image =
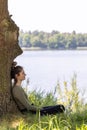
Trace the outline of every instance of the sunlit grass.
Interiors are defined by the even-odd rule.
[[[14,114],[4,115],[4,116],[0,118],[0,130],[87,130],[87,110],[86,110],[79,113],[79,112],[67,114],[68,113],[54,115],[44,116],[39,117],[39,115],[33,115],[31,114],[23,115],[19,113],[20,114],[12,115]]]

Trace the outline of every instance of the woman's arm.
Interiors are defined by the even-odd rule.
[[[23,89],[24,88],[22,88],[18,86],[16,86],[15,88],[14,86],[12,93],[13,91],[14,100],[15,98],[16,102],[18,101],[28,110],[34,110],[35,111],[39,109],[35,106],[33,105],[31,105],[31,104],[27,98],[25,93]],[[17,100],[16,101],[16,99],[17,99]],[[20,109],[20,106],[19,107]]]

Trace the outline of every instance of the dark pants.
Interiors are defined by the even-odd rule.
[[[62,105],[54,105],[56,106],[51,106],[43,107],[40,112],[42,116],[43,115],[47,115],[45,114],[51,115],[52,114],[63,113],[65,111],[65,107]]]
[[[57,105],[53,106],[49,106],[43,107],[42,108],[40,111],[40,115],[48,115],[55,114],[64,113],[65,109],[66,108],[62,105]],[[25,109],[21,111],[22,113],[27,112],[29,112]],[[36,111],[34,111],[30,110],[31,113],[36,114]]]

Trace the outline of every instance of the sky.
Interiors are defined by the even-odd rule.
[[[25,31],[34,31],[36,30],[41,31],[50,32],[54,30],[56,30],[60,32],[71,32],[75,30],[78,33],[87,33],[87,0],[8,0],[8,4],[9,14],[12,14],[12,18],[19,27],[21,31],[22,28],[24,32]]]

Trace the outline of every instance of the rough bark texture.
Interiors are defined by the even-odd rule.
[[[10,112],[15,112],[17,110],[16,107],[16,106],[12,98],[11,93],[11,79],[10,77],[11,65],[13,61],[16,57],[22,53],[22,51],[19,46],[18,43],[19,28],[17,26],[14,22],[9,15],[8,8],[8,1],[6,0],[0,0],[0,114],[2,114]]]

